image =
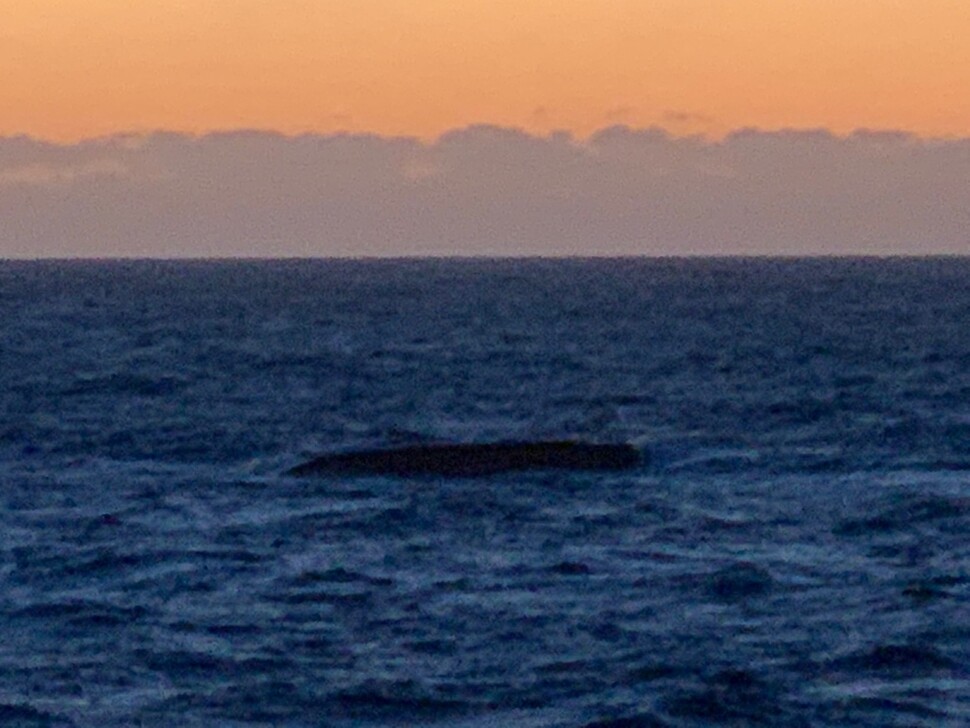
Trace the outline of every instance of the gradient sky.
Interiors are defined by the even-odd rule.
[[[99,256],[464,255],[970,253],[970,0],[109,0],[0,0],[0,257]]]
[[[843,134],[857,128],[901,129],[928,136],[970,136],[970,2],[960,0],[352,0],[3,0],[0,12],[0,135],[24,134],[64,142],[119,132],[163,129],[195,132],[246,127],[293,132],[360,131],[431,138],[451,128],[487,122],[539,132],[562,128],[583,136],[616,122],[638,127],[658,124],[679,134],[698,133],[719,136],[734,128],[826,128]]]

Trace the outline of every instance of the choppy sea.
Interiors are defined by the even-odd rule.
[[[921,259],[513,260],[1,262],[0,267],[0,724],[32,726],[635,726],[967,726],[970,716],[970,258]],[[512,473],[483,478],[286,477],[286,469],[317,453],[425,441],[475,442],[563,438],[635,443],[644,461],[628,473]]]

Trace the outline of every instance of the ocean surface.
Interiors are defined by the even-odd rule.
[[[442,726],[970,726],[970,258],[931,259],[493,260],[190,262],[0,262],[0,726]],[[477,478],[286,477],[285,470],[318,453],[427,441],[537,440],[560,437],[635,444],[644,454],[639,468],[617,473],[536,472]]]

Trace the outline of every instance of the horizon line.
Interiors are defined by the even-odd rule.
[[[709,144],[719,144],[747,134],[778,135],[825,135],[836,140],[848,140],[864,136],[893,137],[928,143],[937,142],[948,143],[970,141],[970,131],[962,135],[925,135],[916,131],[890,127],[872,127],[860,126],[844,132],[828,127],[815,125],[767,127],[755,125],[738,126],[719,134],[701,132],[689,133],[680,132],[658,123],[640,126],[623,123],[606,124],[584,134],[569,129],[531,130],[523,126],[488,122],[472,122],[447,128],[433,135],[382,133],[378,131],[340,129],[329,131],[316,130],[289,131],[267,127],[237,126],[196,130],[159,127],[145,130],[121,130],[97,135],[63,138],[35,135],[29,132],[0,133],[0,141],[18,140],[58,147],[70,147],[89,143],[108,142],[118,140],[145,140],[153,137],[174,136],[195,140],[228,136],[263,136],[289,140],[312,138],[329,139],[354,138],[411,141],[416,141],[426,145],[434,145],[451,135],[467,131],[484,130],[518,134],[535,139],[565,139],[582,145],[611,130],[622,130],[635,133],[661,133],[668,139],[697,141]]]
[[[390,255],[264,256],[207,256],[203,255],[169,256],[56,256],[20,257],[0,256],[0,265],[10,263],[75,263],[156,262],[169,263],[274,262],[401,262],[430,261],[482,262],[495,261],[569,261],[650,260],[654,261],[711,260],[756,260],[760,261],[829,260],[970,260],[970,253],[856,253],[689,253],[675,254],[600,254],[594,253],[581,255],[505,254],[412,254]]]

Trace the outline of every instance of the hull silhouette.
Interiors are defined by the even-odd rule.
[[[321,475],[383,475],[406,476],[431,475],[459,477],[483,476],[512,471],[559,469],[576,471],[589,470],[611,471],[631,468],[640,463],[640,452],[630,444],[595,444],[572,441],[548,441],[474,444],[432,444],[324,455],[292,468],[287,474],[298,477]]]

